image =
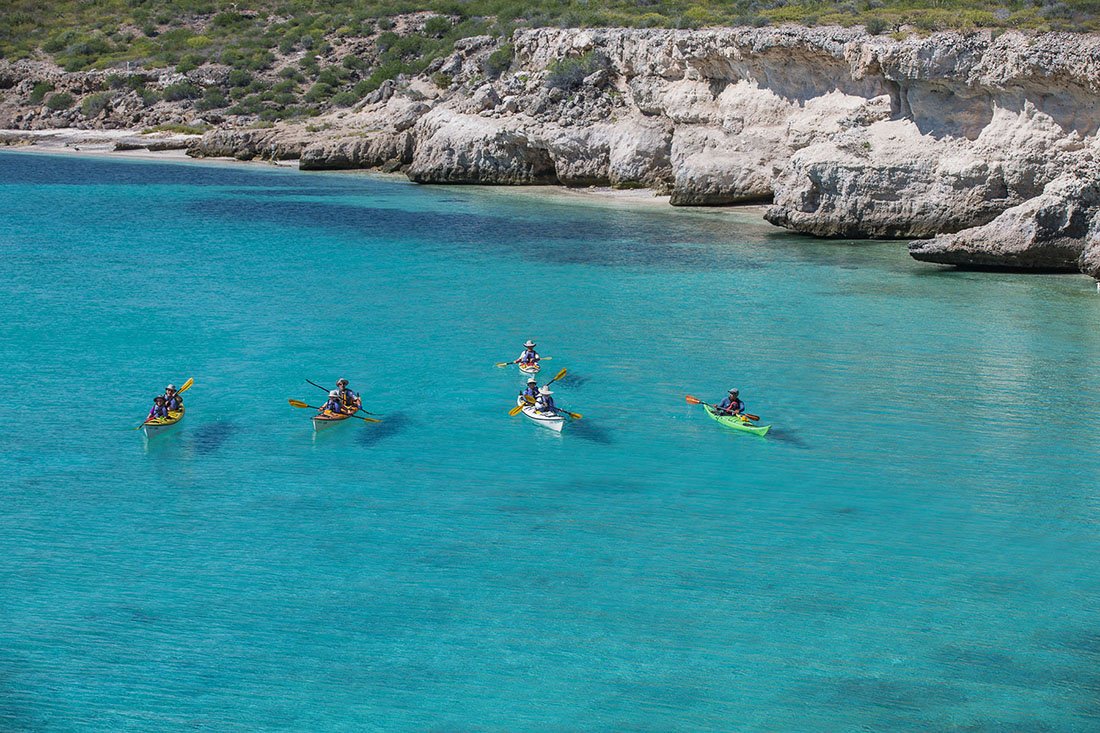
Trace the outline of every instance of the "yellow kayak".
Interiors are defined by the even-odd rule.
[[[185,408],[181,407],[179,411],[169,411],[167,418],[153,418],[146,420],[142,427],[143,431],[147,438],[151,438],[157,435],[167,431],[176,426],[184,418]]]

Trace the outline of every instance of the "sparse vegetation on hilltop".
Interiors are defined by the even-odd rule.
[[[118,79],[109,86],[119,94],[137,95],[147,108],[162,100],[188,105],[202,114],[216,112],[268,120],[315,115],[327,108],[352,106],[390,79],[432,70],[432,62],[449,55],[458,39],[485,34],[503,38],[520,26],[598,27],[603,26],[690,28],[723,25],[764,25],[784,23],[862,25],[873,34],[897,32],[903,25],[923,33],[941,29],[1012,28],[1080,31],[1097,29],[1100,0],[751,0],[689,2],[685,0],[551,0],[534,4],[512,0],[264,0],[249,3],[224,0],[7,0],[0,9],[0,59],[49,59],[67,71],[116,70]],[[131,69],[169,69],[191,76],[161,89],[152,89],[125,72]],[[40,83],[29,97],[31,104],[44,103],[51,109],[66,109],[76,101]],[[485,73],[491,79],[511,67],[513,49],[505,42],[486,60]],[[554,69],[559,85],[568,87],[577,75],[594,71],[579,60]],[[115,97],[101,93],[93,101],[80,100],[79,109],[88,116],[100,113]],[[443,89],[450,83],[446,74],[433,74],[433,81]],[[193,72],[219,68],[222,74],[197,78]]]

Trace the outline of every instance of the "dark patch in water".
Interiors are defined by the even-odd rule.
[[[209,455],[219,450],[222,446],[237,430],[236,424],[228,421],[220,421],[212,423],[204,424],[193,431],[192,438],[195,452],[200,455]]]
[[[576,388],[582,388],[589,380],[589,378],[584,376],[575,375],[571,373],[567,373],[567,375],[560,380],[559,383],[565,386]]]
[[[405,429],[409,423],[408,417],[404,413],[396,412],[377,418],[383,421],[379,423],[372,423],[364,425],[364,429],[356,432],[356,442],[362,447],[372,447]]]
[[[1068,731],[1073,729],[1068,727],[1064,728],[1056,728],[1044,721],[1029,719],[1025,720],[1001,721],[977,721],[959,726],[957,730],[961,733],[1052,733],[1056,731]]]
[[[964,647],[956,645],[950,645],[942,648],[937,655],[937,660],[947,671],[946,675],[952,678],[994,685],[1005,685],[1034,690],[1048,686],[1051,680],[1049,676],[1040,670],[1027,667],[1017,658],[996,650],[978,647]]]
[[[884,715],[909,717],[913,714],[923,714],[935,707],[956,706],[967,702],[967,697],[959,689],[943,684],[932,684],[892,678],[849,677],[843,678],[805,680],[792,694],[803,705],[860,711],[864,715],[870,714],[877,718]],[[898,727],[889,727],[881,730],[892,730]],[[924,729],[920,726],[913,729]]]
[[[442,212],[385,207],[357,206],[315,199],[328,191],[318,190],[311,201],[245,197],[209,198],[191,203],[192,209],[205,218],[218,217],[235,221],[281,221],[290,226],[345,230],[360,238],[365,232],[384,241],[397,238],[411,246],[445,246],[450,253],[482,255],[487,251],[539,262],[615,267],[660,266],[706,271],[762,269],[764,265],[749,261],[743,247],[717,246],[715,241],[699,240],[698,222],[669,220],[662,217],[607,214],[609,212],[570,209],[568,218],[553,210],[533,212],[525,207],[504,208],[504,214],[486,214],[475,210]]]
[[[584,440],[604,445],[610,445],[615,442],[610,432],[603,428],[599,424],[587,419],[580,420],[572,420],[567,428],[570,435],[574,435]]]
[[[796,434],[788,430],[778,429],[774,428],[768,432],[767,437],[770,440],[792,446],[801,449],[808,449],[812,446]]]

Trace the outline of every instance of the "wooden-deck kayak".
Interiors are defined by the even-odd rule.
[[[710,405],[703,405],[707,413],[716,421],[725,426],[741,431],[761,436],[765,436],[772,426],[756,425],[746,419],[739,416],[719,415]]]
[[[355,403],[346,407],[349,412],[342,414],[336,413],[326,410],[313,416],[312,420],[315,432],[350,419],[355,412],[359,410],[359,404]]]
[[[184,418],[185,408],[181,407],[179,411],[169,411],[167,418],[153,418],[146,420],[142,427],[144,433],[147,438],[151,438],[168,431],[176,426]]]

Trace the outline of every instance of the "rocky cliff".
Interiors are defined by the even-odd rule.
[[[418,78],[390,81],[354,107],[303,123],[281,123],[268,129],[248,129],[247,120],[231,120],[192,144],[190,154],[299,159],[302,168],[380,168],[405,171],[412,180],[427,183],[558,184],[572,186],[646,187],[669,195],[674,206],[770,202],[765,218],[776,225],[823,237],[917,238],[910,251],[920,260],[968,266],[1100,272],[1095,160],[1100,122],[1100,37],[1067,34],[951,33],[899,38],[869,35],[858,29],[782,27],[697,30],[519,30],[511,40],[515,58],[503,72],[488,61],[501,42],[488,37],[467,38]]]

